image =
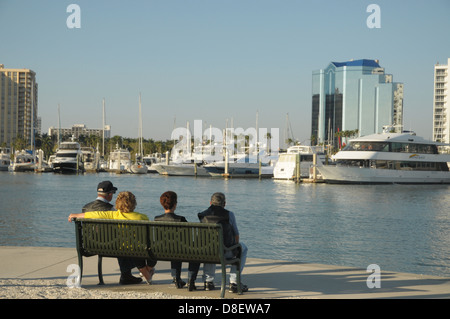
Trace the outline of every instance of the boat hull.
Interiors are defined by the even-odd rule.
[[[208,172],[203,166],[198,166],[197,164],[197,168],[196,170],[194,164],[175,164],[171,165],[159,164],[160,168],[161,174],[165,175],[174,176],[211,176]]]
[[[319,166],[318,169],[326,183],[367,184],[446,184],[450,184],[450,172],[446,171],[418,171],[406,170],[384,169],[357,167],[331,166]]]
[[[140,164],[132,164],[130,168],[130,172],[134,174],[147,174],[148,170],[148,167],[146,165]]]
[[[228,169],[228,176],[233,177],[250,178],[269,177],[273,177],[273,166],[267,166],[261,167],[261,174],[260,169],[258,164],[244,164],[230,163]],[[225,165],[213,163],[214,164],[205,165],[205,168],[211,176],[216,177],[225,176]]]
[[[53,171],[56,173],[76,173],[83,172],[84,168],[82,167],[84,166],[79,164],[81,163],[71,162],[53,162]]]

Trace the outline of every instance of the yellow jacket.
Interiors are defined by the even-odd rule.
[[[145,215],[140,213],[134,212],[124,213],[119,210],[117,211],[102,211],[86,212],[84,218],[93,219],[110,219],[131,220],[149,220],[149,218]]]

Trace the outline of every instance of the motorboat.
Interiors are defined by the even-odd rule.
[[[154,166],[159,168],[158,173],[160,170],[162,175],[175,176],[210,176],[210,175],[202,163],[198,163],[193,162],[189,163],[175,163],[167,164],[161,163]]]
[[[278,160],[275,165],[273,172],[273,179],[284,179],[288,180],[293,179],[297,176],[297,163],[300,163],[299,178],[311,178],[311,169],[314,164],[314,155],[316,155],[316,161],[324,162],[326,158],[323,146],[294,145],[288,148],[286,153],[280,153]]]
[[[11,152],[10,148],[3,147],[5,148],[0,148],[0,171],[8,171],[9,167],[11,163]]]
[[[20,150],[22,151],[17,151],[14,153],[14,157],[13,161],[10,165],[9,171],[10,170],[14,172],[25,172],[34,171],[36,167],[36,163],[37,159],[36,157],[31,150]]]
[[[95,151],[93,147],[81,147],[82,156],[82,160],[84,165],[84,170],[94,172],[98,171],[99,167],[99,160],[98,162],[99,157],[99,153]]]
[[[132,162],[131,163],[130,152],[126,149],[120,148],[116,144],[116,149],[110,153],[109,160],[109,170],[114,171],[120,173],[125,172],[129,172]]]
[[[146,174],[148,173],[148,169],[147,165],[143,162],[138,161],[135,163],[131,164],[130,168],[129,166],[129,171],[134,174]]]
[[[439,148],[448,145],[442,143],[426,140],[413,132],[391,133],[385,129],[383,133],[370,135],[350,140],[347,146],[332,157],[332,165],[318,165],[318,169],[327,183],[396,183],[419,184],[450,183],[450,173],[448,164],[450,160],[450,154],[439,153]]]
[[[213,177],[227,176],[232,177],[242,177],[247,178],[256,177],[272,177],[274,166],[271,165],[273,158],[262,154],[250,156],[247,154],[239,154],[239,155],[230,157],[227,161],[217,161],[204,165],[205,170]]]
[[[84,170],[83,156],[79,142],[69,141],[71,142],[62,142],[56,152],[55,157],[52,162],[53,171],[57,173],[74,173],[83,172]]]

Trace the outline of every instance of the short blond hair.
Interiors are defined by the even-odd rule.
[[[129,212],[133,212],[137,205],[136,198],[134,194],[128,191],[123,191],[125,192],[120,192],[117,197],[116,202],[115,204],[116,208],[122,212],[128,213]]]

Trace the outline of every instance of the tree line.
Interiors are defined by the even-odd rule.
[[[133,158],[139,149],[139,138],[129,138],[116,135],[110,138],[105,138],[104,143],[104,151],[105,157],[108,157],[109,153],[113,151],[118,147],[128,150]],[[56,136],[51,136],[46,133],[41,134],[35,133],[34,149],[42,149],[47,160],[49,156],[55,154],[58,148],[58,141]],[[143,147],[143,154],[164,153],[171,150],[175,142],[171,140],[161,141],[156,141],[153,139],[143,139],[142,141]],[[94,135],[80,135],[75,141],[79,142],[81,147],[91,147],[102,154],[103,142],[101,137]],[[12,146],[14,150],[31,149],[30,142],[21,136],[17,136],[13,141]],[[61,136],[61,142],[66,141],[71,141],[72,137],[68,135]]]

